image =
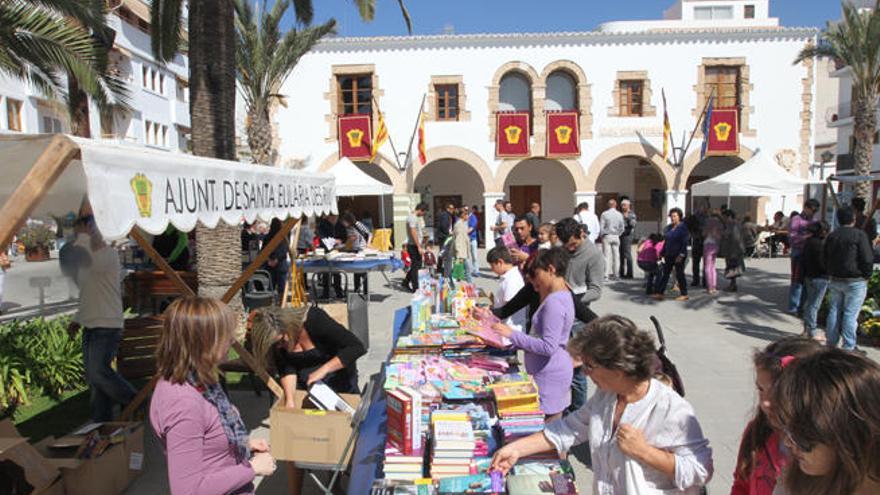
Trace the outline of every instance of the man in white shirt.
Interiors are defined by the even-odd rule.
[[[91,412],[94,423],[113,420],[113,404],[126,405],[136,396],[136,389],[110,366],[116,356],[123,330],[123,312],[121,290],[121,267],[117,251],[103,241],[95,225],[93,217],[89,212],[76,221],[75,228],[78,232],[74,243],[87,257],[80,259],[72,273],[79,288],[79,307],[68,330],[72,337],[81,328],[85,377],[91,391]]]
[[[494,294],[494,308],[500,308],[512,299],[524,286],[524,281],[519,269],[513,263],[512,257],[508,249],[504,247],[494,247],[487,254],[487,260],[492,271],[499,276],[499,285]],[[527,313],[527,308],[523,307],[503,322],[516,331],[523,331],[526,325]]]
[[[584,202],[577,205],[577,212],[574,218],[581,224],[586,226],[587,232],[587,237],[589,241],[595,243],[600,235],[600,225],[599,220],[596,214],[590,211],[588,203]]]

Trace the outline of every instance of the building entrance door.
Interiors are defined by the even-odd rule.
[[[541,186],[537,185],[523,185],[517,186],[511,185],[509,188],[510,192],[509,199],[513,207],[513,211],[517,216],[524,215],[528,212],[532,203],[541,203]]]

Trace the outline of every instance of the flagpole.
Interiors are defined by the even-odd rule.
[[[407,151],[406,159],[404,161],[405,166],[409,166],[409,161],[411,156],[412,146],[414,140],[417,132],[423,111],[424,103],[426,99],[426,93],[425,93],[422,100],[419,108],[419,112],[416,119],[415,124],[411,137]]]
[[[706,101],[699,117],[688,141],[687,145],[683,148],[682,153],[682,162],[684,157],[692,142],[696,133],[700,126],[705,116],[710,102],[711,102],[715,92],[715,87],[713,86],[709,96]],[[704,136],[704,139],[708,139],[708,136]],[[678,165],[680,166],[684,163],[679,163]]]
[[[399,170],[400,168],[400,164],[399,157],[389,131],[387,129],[387,122],[386,125],[386,132],[389,143],[391,146]],[[375,96],[371,96],[372,100],[376,108],[377,112],[381,114],[381,111],[377,101],[376,102]],[[376,151],[378,155],[378,150],[376,150]]]

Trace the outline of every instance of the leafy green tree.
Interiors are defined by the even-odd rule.
[[[318,26],[282,31],[280,24],[289,6],[288,0],[276,0],[274,6],[268,12],[264,1],[262,9],[255,14],[249,0],[235,0],[237,37],[236,42],[236,60],[239,89],[247,108],[246,130],[248,142],[255,163],[273,165],[277,157],[277,152],[274,148],[271,115],[274,108],[278,105],[286,106],[285,96],[281,92],[282,85],[301,57],[323,37],[335,32],[335,19]]]
[[[852,105],[854,124],[855,147],[854,154],[855,174],[865,176],[870,175],[873,151],[873,137],[877,128],[877,104],[880,91],[880,0],[877,1],[873,9],[860,9],[847,1],[842,4],[842,19],[838,22],[829,22],[827,27],[821,34],[819,44],[806,47],[798,54],[795,64],[814,57],[830,57],[840,64],[848,67],[851,72],[853,84]],[[871,198],[871,185],[869,181],[863,181],[856,184],[856,195],[865,198]]]

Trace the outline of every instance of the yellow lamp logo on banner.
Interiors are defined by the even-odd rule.
[[[143,173],[138,173],[130,180],[130,185],[135,197],[135,200],[140,216],[146,218],[151,217],[152,207],[152,203],[151,201],[153,186],[150,180]]]
[[[555,130],[556,137],[559,144],[567,144],[570,142],[572,135],[572,128],[568,126],[558,126]]]
[[[721,142],[725,142],[729,139],[731,130],[733,126],[726,122],[720,122],[714,126],[714,130],[716,135],[717,140]]]
[[[361,146],[364,133],[361,129],[350,129],[346,134],[350,147],[357,148]]]
[[[504,130],[508,144],[518,144],[522,133],[522,128],[518,126],[507,126]]]

